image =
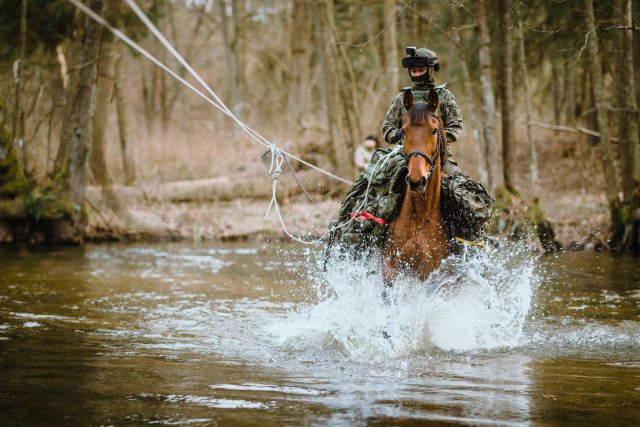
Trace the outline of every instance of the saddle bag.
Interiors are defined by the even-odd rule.
[[[343,198],[337,219],[330,225],[349,223],[344,226],[335,230],[331,239],[353,246],[360,247],[379,246],[386,232],[387,225],[394,220],[399,212],[406,189],[406,183],[405,178],[407,173],[406,160],[401,150],[397,150],[393,153],[393,148],[376,149],[373,155],[368,169],[359,175],[352,187]],[[375,219],[359,219],[364,216]],[[354,214],[356,218],[348,222]],[[384,161],[384,156],[390,156]]]
[[[485,226],[492,214],[494,199],[480,182],[461,174],[443,178],[442,185],[441,207],[451,237],[459,237],[471,241],[481,240],[485,231]]]

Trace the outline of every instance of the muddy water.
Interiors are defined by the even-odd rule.
[[[484,425],[640,425],[640,267],[637,259],[589,253],[540,258],[517,249],[503,249],[494,254],[470,253],[450,261],[425,284],[399,278],[386,305],[380,297],[381,282],[374,262],[335,262],[324,275],[318,260],[321,250],[289,245],[269,246],[246,244],[204,246],[174,245],[103,246],[41,251],[0,251],[0,416],[2,425],[138,425],[142,424],[197,425],[408,425],[418,422]]]

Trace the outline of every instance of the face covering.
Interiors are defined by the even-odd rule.
[[[427,70],[424,74],[417,76],[412,76],[410,75],[412,81],[417,85],[423,85],[431,81],[429,70],[427,68]]]

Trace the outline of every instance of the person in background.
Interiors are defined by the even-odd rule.
[[[367,169],[377,145],[377,141],[374,135],[368,134],[364,141],[364,142],[357,147],[354,154],[354,161],[356,169],[357,174],[359,174]]]

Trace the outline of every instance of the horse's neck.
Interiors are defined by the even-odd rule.
[[[440,208],[441,174],[439,165],[430,177],[426,190],[423,192],[418,193],[407,191],[405,197],[401,211],[401,215],[408,215],[421,224],[425,223],[430,224],[439,224],[442,218]]]

